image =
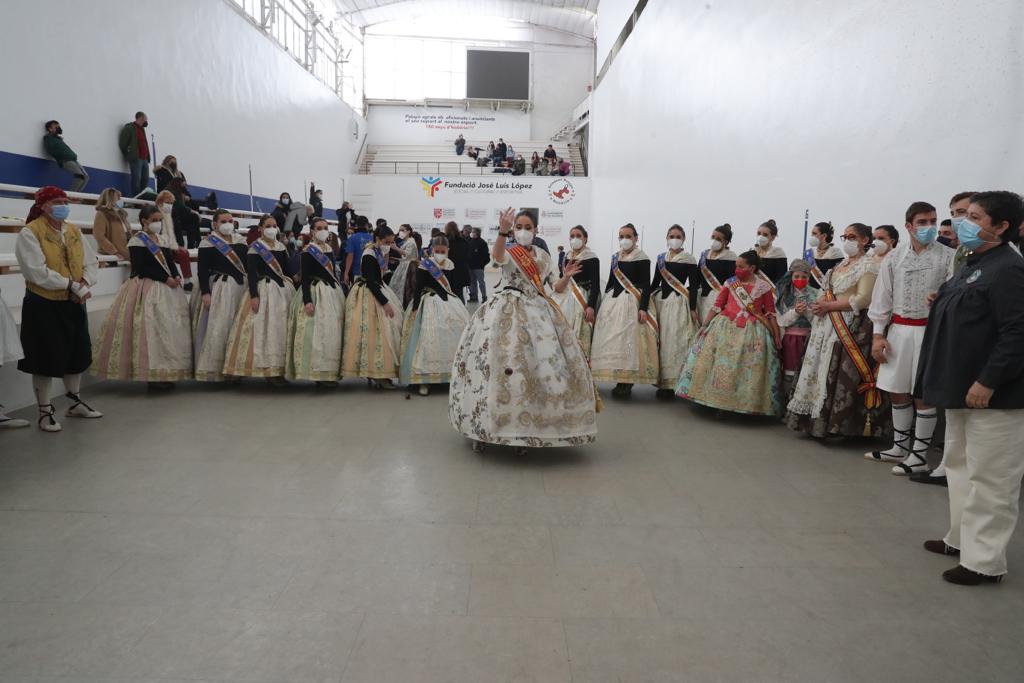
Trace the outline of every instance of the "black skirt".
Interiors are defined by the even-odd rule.
[[[85,305],[69,301],[54,301],[39,296],[31,292],[26,292],[23,304],[20,336],[25,357],[18,362],[18,369],[24,373],[54,377],[83,373],[91,364],[92,355],[91,342]]]

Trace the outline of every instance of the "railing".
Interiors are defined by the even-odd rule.
[[[475,163],[461,162],[404,162],[374,161],[367,165],[367,175],[487,175],[491,174],[504,175],[514,175],[509,168],[507,171],[498,171],[492,166],[479,166]],[[523,176],[536,176],[541,175],[533,173],[528,165]],[[576,171],[574,167],[570,175],[576,176]]]

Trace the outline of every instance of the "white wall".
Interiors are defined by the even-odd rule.
[[[706,248],[712,226],[730,221],[738,235],[733,247],[749,249],[757,224],[772,216],[781,226],[783,247],[794,257],[801,247],[804,208],[810,209],[811,221],[832,220],[838,227],[856,221],[902,225],[903,210],[914,200],[929,200],[944,213],[949,197],[959,190],[1022,189],[1021,122],[1024,118],[1024,84],[1020,38],[1024,5],[1016,0],[965,3],[954,0],[865,0],[855,3],[785,0],[769,3],[723,0],[708,4],[702,0],[652,0],[604,81],[596,90],[591,118],[590,171],[593,182],[595,228],[607,235],[628,220],[648,228],[648,252],[663,249],[661,236],[669,224],[697,225],[697,248]],[[616,3],[603,0],[599,8],[598,27]]]
[[[531,113],[531,132],[534,140],[548,140],[564,125],[570,122],[575,107],[588,95],[587,86],[592,85],[594,73],[594,54],[593,47],[585,49],[540,45],[533,50],[533,91],[534,107]]]
[[[637,0],[600,0],[596,25],[596,69],[600,70],[612,45],[618,37],[627,20],[637,4]]]
[[[467,111],[464,107],[452,106],[406,106],[370,105],[368,115],[368,144],[393,145],[412,145],[449,144],[461,133],[469,143],[485,147],[488,142],[502,138],[508,141],[531,140],[530,114],[516,110],[506,110],[492,111],[488,108],[473,108]]]
[[[252,163],[255,194],[273,197],[285,189],[297,197],[306,193],[301,183],[313,179],[324,186],[327,206],[341,205],[341,179],[353,172],[359,141],[350,134],[354,112],[223,0],[179,0],[174,3],[54,0],[5,2],[0,33],[6,64],[0,76],[4,104],[0,109],[0,151],[44,157],[40,141],[45,119],[60,119],[67,140],[85,165],[120,171],[127,170],[117,147],[118,128],[138,110],[147,111],[159,156],[173,153],[192,184],[248,194],[248,165]]]

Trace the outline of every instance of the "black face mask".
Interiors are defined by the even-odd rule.
[[[944,236],[940,236],[936,238],[937,242],[945,246],[950,247],[952,246],[952,240],[948,237]]]
[[[63,133],[62,127],[58,126],[55,130],[54,133],[57,135],[62,135]]]
[[[148,127],[148,121],[141,123],[141,127],[145,128]]]

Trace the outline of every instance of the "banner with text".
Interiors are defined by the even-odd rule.
[[[522,141],[530,139],[530,115],[519,111],[492,111],[488,109],[469,109],[434,107],[407,107],[371,105],[367,120],[369,144],[395,145],[412,144],[446,144],[452,142],[461,133],[471,145],[486,146],[487,142],[503,138],[507,141]]]

